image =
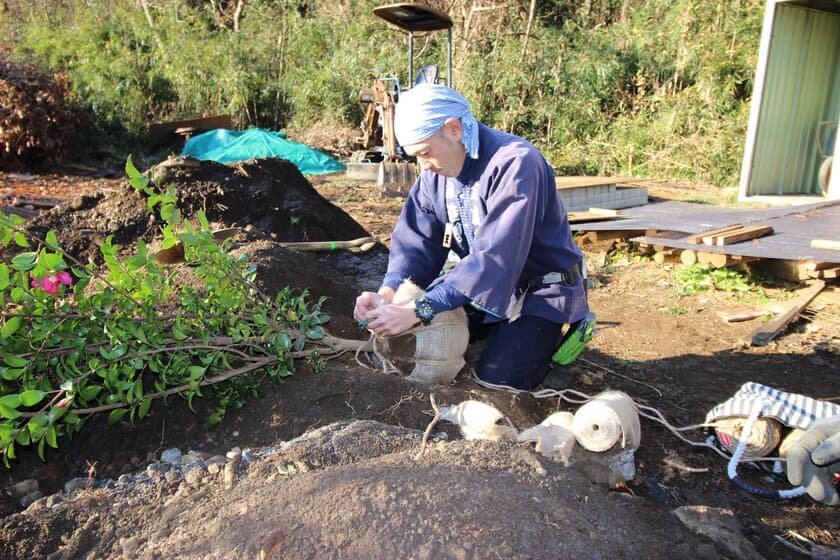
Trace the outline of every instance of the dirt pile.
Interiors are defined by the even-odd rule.
[[[24,508],[11,494],[0,498],[0,558],[490,558],[637,558],[645,554],[658,558],[798,558],[775,538],[792,529],[822,544],[836,546],[840,529],[835,510],[802,498],[782,503],[758,498],[735,488],[725,476],[725,462],[708,450],[689,446],[656,422],[642,422],[642,443],[636,455],[637,475],[622,492],[611,491],[582,473],[545,459],[526,444],[463,441],[454,425],[439,422],[421,456],[421,438],[432,417],[430,394],[443,406],[474,398],[498,407],[518,430],[533,426],[558,409],[575,410],[568,402],[483,389],[464,372],[451,386],[426,388],[363,367],[347,354],[316,375],[303,364],[276,390],[263,386],[264,393],[211,429],[201,425],[207,404],[197,399],[194,411],[177,398],[168,407],[156,406],[142,423],[107,425],[104,417],[90,417],[85,428],[42,461],[25,450],[2,481],[4,487],[32,479],[43,495]],[[807,319],[767,348],[742,349],[737,343],[756,323],[721,324],[714,310],[745,304],[732,294],[713,291],[679,299],[669,292],[668,271],[651,263],[613,256],[593,271],[592,306],[598,315],[599,333],[570,373],[574,388],[590,395],[609,389],[623,390],[639,402],[660,409],[674,425],[696,424],[713,405],[730,397],[745,380],[822,398],[840,395],[836,303],[817,300]],[[376,288],[388,255],[382,246],[360,254],[294,252],[279,246],[282,241],[340,240],[387,232],[400,206],[376,197],[377,187],[323,180],[314,188],[286,161],[264,160],[229,166],[172,160],[151,173],[159,185],[173,185],[189,216],[202,208],[217,227],[238,227],[233,250],[249,254],[263,287],[269,294],[289,285],[328,298],[325,309],[334,316],[327,329],[349,337],[366,338],[351,318],[353,297],[363,288]],[[32,228],[57,229],[61,241],[81,259],[95,258],[103,236],[156,243],[159,222],[149,216],[142,198],[125,185],[84,198],[32,219]],[[678,511],[704,518],[690,531],[672,513]],[[743,475],[762,485],[781,485],[764,474],[743,469]],[[586,246],[591,264],[604,247]]]

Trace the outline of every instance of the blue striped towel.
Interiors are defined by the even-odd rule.
[[[785,392],[753,382],[747,382],[728,400],[715,406],[706,416],[706,423],[711,423],[718,419],[732,417],[747,417],[753,409],[761,403],[766,406],[760,417],[771,417],[791,428],[798,428],[806,430],[818,420],[840,414],[840,405],[819,400],[799,394]]]

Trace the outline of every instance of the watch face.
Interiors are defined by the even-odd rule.
[[[432,305],[429,301],[424,299],[420,299],[415,302],[416,314],[417,316],[424,324],[428,324],[432,319],[434,314],[434,309]]]

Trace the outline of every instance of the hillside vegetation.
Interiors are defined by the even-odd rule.
[[[470,99],[478,119],[521,135],[542,148],[559,173],[657,177],[709,182],[722,187],[734,186],[738,180],[764,3],[758,0],[554,0],[477,2],[470,0],[430,1],[432,5],[449,13],[454,21],[454,84]],[[87,0],[83,2],[32,0],[28,2],[0,2],[0,32],[12,50],[8,56],[69,77],[71,102],[95,115],[102,137],[140,138],[150,123],[218,113],[229,113],[238,127],[293,128],[357,125],[363,115],[356,96],[376,78],[398,74],[402,83],[407,83],[407,35],[372,14],[373,0]],[[440,32],[415,37],[415,67],[434,62],[445,71],[446,33]]]

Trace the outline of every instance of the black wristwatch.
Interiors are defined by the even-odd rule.
[[[424,297],[415,300],[415,314],[423,325],[429,325],[431,322],[435,313],[434,307],[430,301]]]

